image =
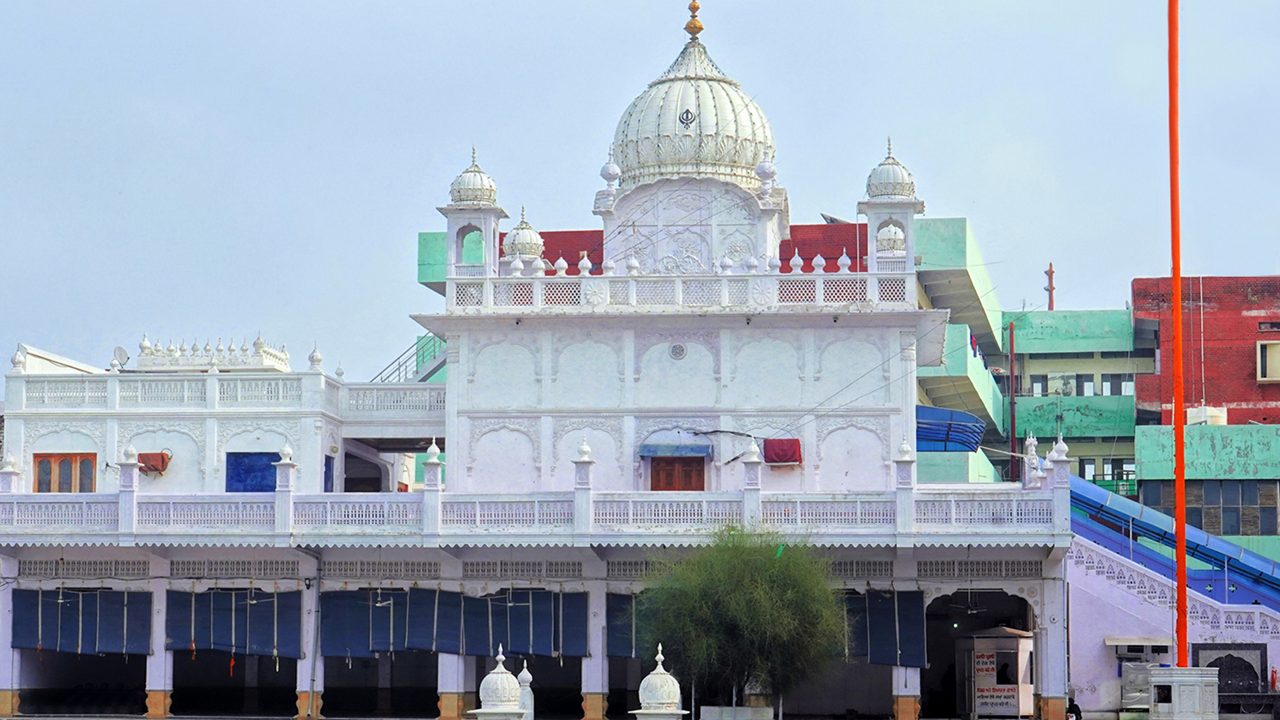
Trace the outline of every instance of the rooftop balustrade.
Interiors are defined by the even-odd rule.
[[[60,494],[0,493],[0,545],[73,545],[77,544],[255,546],[463,546],[528,545],[695,544],[709,540],[717,530],[729,525],[755,527],[823,544],[892,546],[901,541],[928,545],[930,535],[944,542],[1054,543],[1055,536],[1069,536],[1068,497],[1068,488],[1029,489],[1013,483],[995,487],[934,486],[851,494],[770,493],[751,489],[726,492],[598,492],[589,488],[533,494],[462,494],[430,488],[404,493],[302,494],[283,489],[266,493],[175,494],[141,493],[126,488],[117,493]],[[29,487],[10,469],[5,488]]]
[[[475,278],[459,274],[448,280],[446,293],[449,310],[457,313],[554,311],[581,313],[633,312],[638,309],[669,310],[696,308],[701,310],[728,309],[823,309],[902,310],[916,307],[916,274],[907,272],[883,273],[844,272],[826,273],[783,273],[771,270],[761,273],[664,276],[630,275],[548,275]]]
[[[199,375],[151,374],[111,374],[95,375],[9,375],[9,382],[15,384],[8,397],[20,399],[8,408],[9,413],[111,410],[239,411],[243,409],[266,410],[313,410],[352,420],[405,419],[444,414],[446,395],[444,385],[419,383],[344,383],[320,373],[276,373],[254,374],[211,373]]]

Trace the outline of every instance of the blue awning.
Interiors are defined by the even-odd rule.
[[[11,647],[18,649],[31,649],[82,654],[146,654],[150,651],[151,593],[102,590],[34,590],[14,589],[13,594],[12,635]]]
[[[916,406],[917,428],[917,451],[970,452],[977,450],[981,443],[986,428],[984,422],[976,416],[965,412],[927,406]]]
[[[647,443],[639,445],[638,456],[643,457],[712,457],[712,447],[708,444],[673,444]]]

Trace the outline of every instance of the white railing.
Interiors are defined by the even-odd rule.
[[[449,308],[464,312],[484,309],[509,311],[549,308],[588,308],[600,312],[639,308],[778,308],[808,306],[828,308],[888,306],[895,309],[915,304],[916,287],[914,273],[795,273],[664,276],[518,276],[472,279],[461,276],[448,281],[447,295]]]
[[[295,497],[293,507],[293,527],[303,531],[316,528],[335,529],[359,528],[362,533],[382,529],[392,529],[402,532],[406,529],[421,529],[423,503],[420,494],[400,493],[361,493],[346,495],[308,495]]]
[[[831,527],[852,528],[871,527],[892,529],[896,524],[896,498],[879,495],[864,497],[795,494],[791,495],[770,495],[763,500],[761,516],[764,524],[782,529],[793,527]]]
[[[943,526],[958,527],[1007,527],[1052,528],[1055,524],[1053,496],[1050,491],[1028,491],[1013,485],[1013,492],[984,490],[980,492],[964,489],[941,491],[931,489],[917,492],[914,504],[916,525],[927,528]]]
[[[98,494],[46,494],[42,495],[11,495],[7,497],[0,496],[0,527],[7,527],[18,533],[33,532],[42,529],[56,529],[63,530],[85,528],[93,530],[115,530],[118,523],[119,502],[114,495]]]
[[[399,416],[443,412],[445,408],[446,392],[444,386],[421,383],[395,384],[385,383],[348,384],[346,405],[343,409],[345,417],[356,418],[387,415]]]
[[[145,543],[148,536],[196,538],[205,543],[235,545],[242,536],[298,544],[324,544],[329,537],[345,543],[355,536],[398,536],[414,542],[463,541],[468,537],[503,535],[526,537],[580,535],[656,537],[667,535],[706,535],[728,525],[756,526],[800,535],[882,536],[890,534],[970,533],[997,528],[1002,535],[1033,535],[1048,543],[1060,531],[1051,513],[1056,493],[1069,493],[1065,487],[1041,492],[1010,485],[1005,491],[942,491],[917,489],[851,494],[762,493],[757,490],[721,492],[596,492],[589,489],[525,494],[461,494],[432,489],[405,493],[298,494],[287,490],[253,493],[159,494],[133,492],[73,494],[0,493],[0,542],[64,543],[77,532],[105,535],[119,533]]]
[[[227,493],[210,495],[189,495],[162,499],[145,495],[137,500],[137,527],[140,532],[152,529],[163,529],[183,531],[189,528],[210,529],[246,529],[269,530],[275,526],[275,503],[272,495],[264,493]]]
[[[739,524],[743,522],[743,499],[740,493],[674,492],[651,493],[599,493],[593,495],[593,519],[597,526],[616,529],[711,527]]]
[[[242,378],[218,379],[218,402],[221,407],[292,407],[301,405],[302,395],[302,378],[294,377],[282,378]]]
[[[1079,573],[1098,577],[1114,588],[1160,609],[1172,609],[1177,592],[1174,583],[1163,575],[1077,535],[1073,540],[1066,557],[1070,563],[1069,576]],[[1274,638],[1280,638],[1280,613],[1262,605],[1231,605],[1203,595],[1196,591],[1189,601],[1189,618],[1193,626],[1199,625],[1201,631],[1238,630],[1248,634],[1259,632]]]
[[[440,504],[440,524],[442,532],[475,530],[500,532],[514,528],[537,529],[547,529],[572,527],[575,515],[573,493],[546,493],[535,495],[497,497],[490,495],[466,495],[444,494]]]
[[[31,408],[107,408],[107,382],[105,378],[70,378],[68,379],[43,379],[26,381],[23,396],[25,406]]]
[[[127,408],[203,407],[207,405],[207,382],[202,378],[192,379],[132,378],[121,378],[119,382],[119,407]]]
[[[14,418],[25,412],[39,413],[86,409],[107,409],[125,411],[196,409],[212,412],[220,410],[310,410],[352,420],[421,422],[427,414],[438,420],[444,416],[447,395],[444,385],[428,383],[345,383],[319,373],[229,373],[179,375],[175,373],[95,376],[59,376],[55,378],[15,375],[9,381],[18,383],[19,402],[7,409]]]

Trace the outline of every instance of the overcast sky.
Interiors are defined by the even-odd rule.
[[[631,99],[675,58],[684,41],[685,3],[677,0],[334,3],[304,2],[0,2],[0,347],[6,359],[18,341],[105,366],[118,343],[133,353],[144,330],[161,341],[253,337],[288,345],[298,368],[315,341],[331,371],[339,361],[350,379],[365,380],[409,345],[418,329],[408,314],[440,309],[439,296],[416,284],[416,232],[445,227],[437,208],[475,143],[509,213],[524,205],[538,229],[599,228],[590,208],[616,122]],[[703,40],[720,66],[753,94],[773,124],[780,183],[789,189],[793,223],[820,222],[821,211],[850,217],[889,134],[933,217],[968,216],[1006,309],[1043,304],[1044,266],[1056,263],[1059,308],[1123,307],[1130,277],[1168,273],[1164,1],[802,2],[705,0]],[[1280,2],[1193,0],[1183,10],[1183,161],[1185,272],[1210,274],[1276,274],[1280,204],[1276,198]]]

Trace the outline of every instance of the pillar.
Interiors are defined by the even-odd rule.
[[[273,463],[276,469],[275,506],[275,531],[277,538],[277,544],[288,546],[292,539],[293,494],[296,487],[297,465],[293,460],[293,451],[287,443],[279,452],[280,461]]]
[[[915,667],[893,666],[892,671],[892,714],[893,720],[918,720],[920,711],[920,669]]]
[[[592,477],[594,461],[591,456],[591,449],[584,438],[578,449],[579,456],[573,460],[575,477],[574,488],[574,528],[577,533],[591,533],[593,524]]]
[[[759,526],[762,519],[761,479],[762,461],[759,447],[753,438],[751,444],[742,457],[743,473],[743,512],[742,517],[744,526],[750,528]]]
[[[467,712],[477,708],[475,663],[473,658],[445,653],[438,653],[438,668],[439,720],[464,720]]]
[[[606,583],[602,581],[591,581],[586,584],[588,599],[587,627],[588,633],[588,656],[582,659],[581,668],[583,720],[604,720],[607,709],[608,685],[608,660],[604,645],[604,640],[606,629]]]
[[[376,703],[377,713],[381,716],[388,716],[391,708],[392,694],[392,663],[390,653],[379,653],[376,659],[377,667],[377,676],[376,680],[377,686]]]
[[[153,579],[149,581],[152,607],[150,642],[151,651],[146,660],[146,718],[169,718],[173,683],[173,652],[166,648],[167,596],[170,561],[153,557],[150,561],[150,573]],[[122,467],[121,474],[125,474],[126,468]]]
[[[321,717],[322,695],[324,687],[324,663],[317,644],[318,628],[319,583],[315,581],[313,587],[304,587],[301,597],[301,657],[296,664],[296,694],[297,709],[296,720],[314,720]],[[304,576],[314,577],[316,568],[310,567],[303,571]],[[304,567],[317,561],[303,561]]]
[[[423,464],[422,513],[422,530],[424,535],[428,537],[439,536],[440,528],[441,494],[443,483],[443,476],[444,464],[440,459],[440,451],[434,440],[426,453],[426,459]]]
[[[1065,720],[1067,701],[1067,666],[1066,583],[1061,577],[1045,578],[1043,584],[1044,608],[1039,618],[1034,636],[1036,659],[1039,671],[1036,676],[1037,716],[1041,720]],[[1062,574],[1060,561],[1054,574]]]
[[[15,582],[4,583],[0,591],[0,717],[13,717],[19,713],[19,693],[21,686],[21,651],[12,648],[13,606],[13,593]],[[7,578],[16,578],[18,574],[18,560],[10,557],[0,557],[0,576]]]

